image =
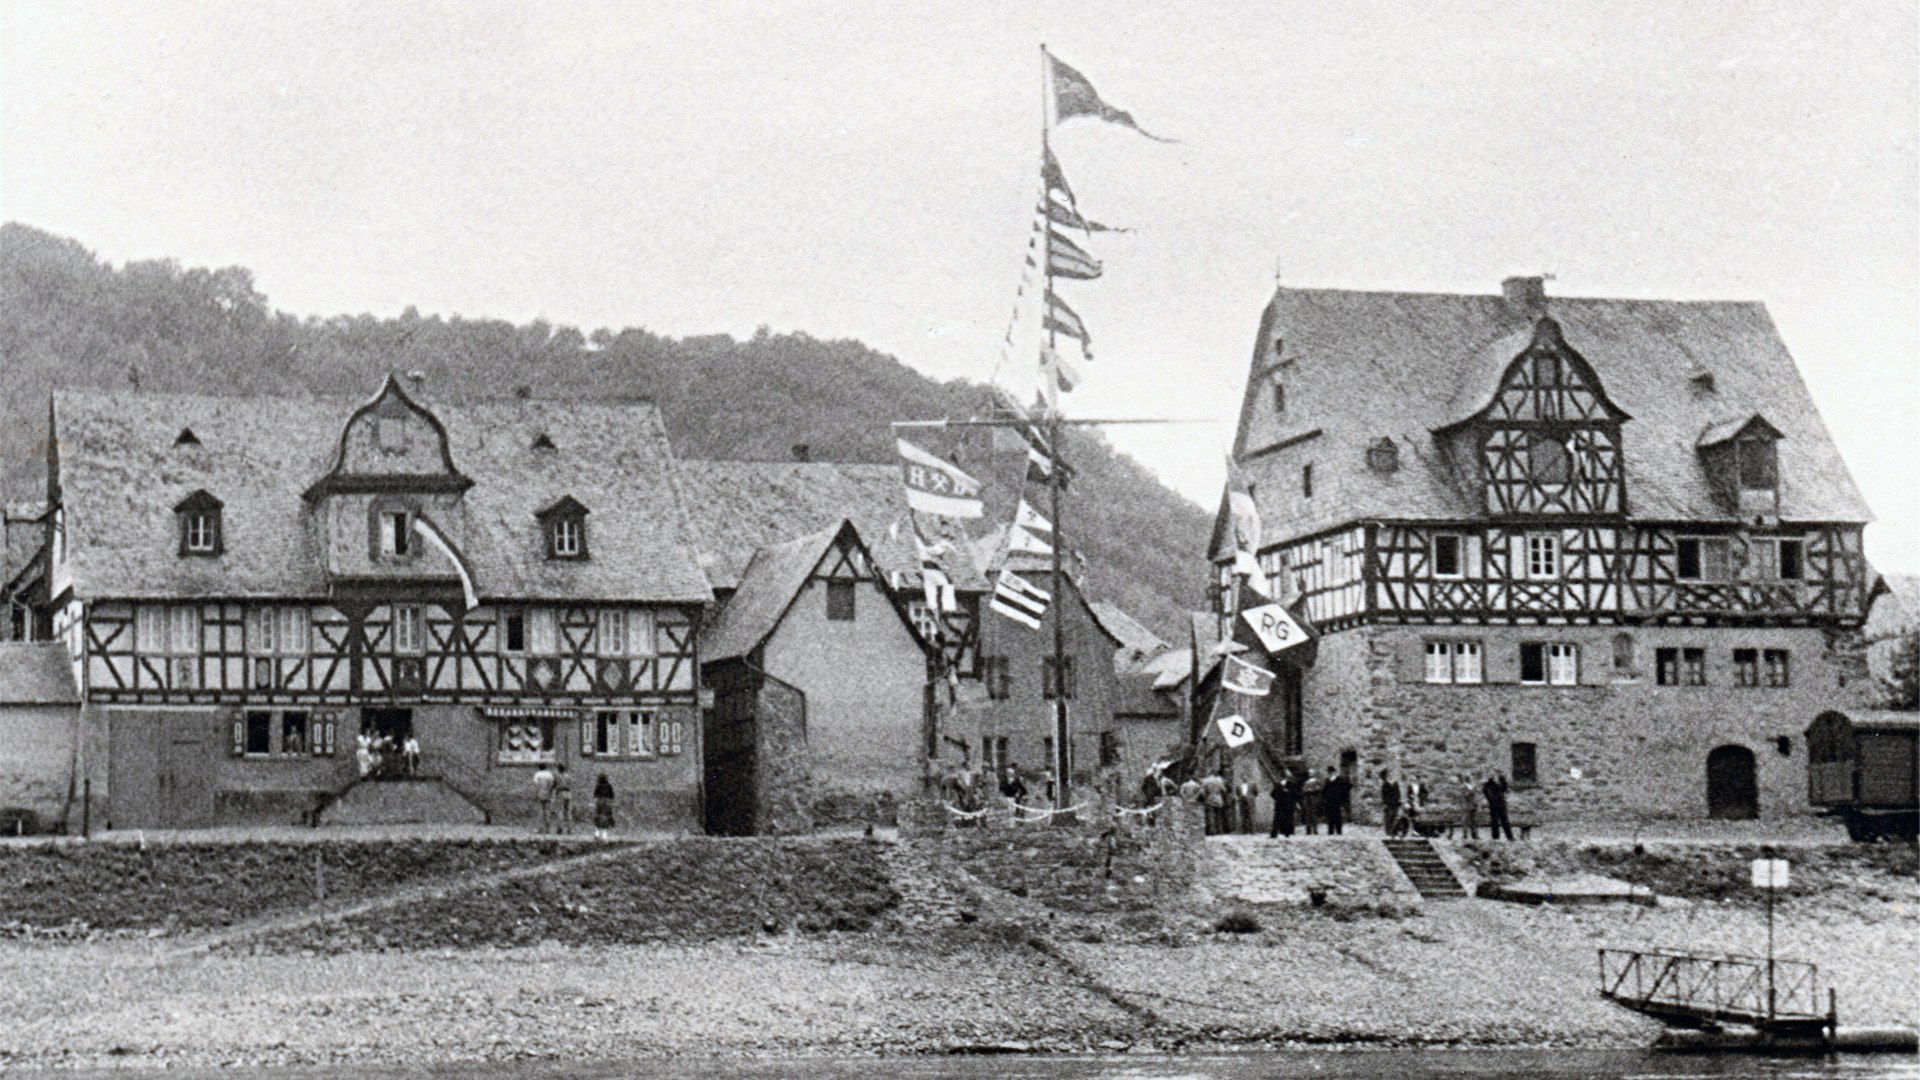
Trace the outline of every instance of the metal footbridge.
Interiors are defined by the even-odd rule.
[[[1607,999],[1676,1027],[1716,1028],[1723,1024],[1745,1025],[1774,1035],[1818,1035],[1833,1028],[1835,1007],[1832,990],[1819,991],[1817,966],[1804,962],[1735,955],[1710,956],[1669,952],[1599,949],[1600,994]]]

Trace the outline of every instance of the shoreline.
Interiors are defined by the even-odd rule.
[[[1205,868],[1185,889],[1070,885],[1074,866],[1097,867],[1098,848],[1064,834],[1045,866],[1057,892],[1044,895],[1024,873],[1041,838],[1025,833],[1002,861],[959,862],[935,842],[849,839],[560,845],[549,851],[444,843],[418,880],[389,880],[394,866],[423,867],[415,849],[349,844],[288,859],[269,846],[44,852],[0,865],[0,1069],[461,1066],[481,1063],[1043,1055],[1191,1055],[1242,1051],[1557,1050],[1645,1052],[1663,1027],[1597,996],[1594,950],[1600,946],[1750,954],[1765,947],[1764,909],[1673,849],[1652,849],[1636,863],[1684,895],[1653,906],[1526,906],[1470,898],[1401,908],[1224,903],[1208,892]],[[1813,858],[1777,908],[1779,955],[1813,961],[1838,991],[1843,1025],[1920,1023],[1920,891],[1903,854],[1836,848]],[[1618,853],[1534,844],[1502,850],[1545,871]],[[119,922],[93,930],[62,918],[80,910]],[[313,901],[315,869],[325,857],[328,905]]]

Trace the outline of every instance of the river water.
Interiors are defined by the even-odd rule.
[[[1742,1055],[1663,1055],[1634,1051],[1307,1051],[1251,1052],[1215,1055],[1074,1057],[1022,1056],[914,1058],[801,1058],[740,1061],[640,1061],[620,1063],[515,1063],[402,1068],[334,1068],[166,1070],[168,1080],[470,1080],[865,1080],[1316,1080],[1708,1080],[1920,1080],[1920,1058],[1898,1055],[1848,1055],[1829,1058],[1764,1058]],[[129,1070],[60,1073],[70,1080],[128,1080]]]

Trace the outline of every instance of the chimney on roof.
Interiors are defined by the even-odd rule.
[[[1546,306],[1545,278],[1541,276],[1517,276],[1504,279],[1502,283],[1502,296],[1509,314],[1535,320],[1544,314]]]
[[[792,459],[796,462],[805,463],[810,461],[810,444],[802,443],[792,445],[791,451]]]
[[[405,373],[404,377],[408,385],[409,392],[417,396],[423,389],[426,376],[424,371],[412,370]]]

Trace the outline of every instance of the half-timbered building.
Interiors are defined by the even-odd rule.
[[[1310,666],[1279,658],[1281,684],[1260,709],[1272,745],[1317,767],[1344,763],[1360,781],[1387,769],[1433,783],[1503,771],[1541,814],[1749,817],[1803,810],[1804,751],[1796,737],[1821,704],[1863,688],[1856,642],[1870,583],[1860,538],[1869,514],[1763,305],[1548,297],[1539,278],[1513,278],[1498,295],[1440,295],[1281,288],[1262,314],[1233,453],[1265,525],[1259,564],[1323,635]],[[1213,548],[1221,612],[1239,601],[1225,504]]]
[[[804,831],[840,823],[894,823],[901,802],[921,793],[935,747],[940,663],[936,643],[925,639],[854,524],[843,521],[838,526],[759,549],[701,637],[703,673],[715,699],[706,717],[707,824],[712,832],[738,835]]]
[[[623,822],[662,829],[699,827],[696,626],[711,593],[687,538],[662,421],[651,405],[520,400],[430,407],[390,379],[370,401],[225,398],[66,390],[52,399],[46,591],[55,635],[68,647],[88,723],[105,733],[105,752],[85,762],[101,821],[119,828],[313,820],[412,820],[442,812],[501,821],[536,817],[534,773],[543,763],[570,765],[582,804],[597,774],[610,776]],[[410,779],[413,786],[364,784],[360,739],[389,744],[374,778]],[[418,763],[403,770],[398,754],[413,739]]]

